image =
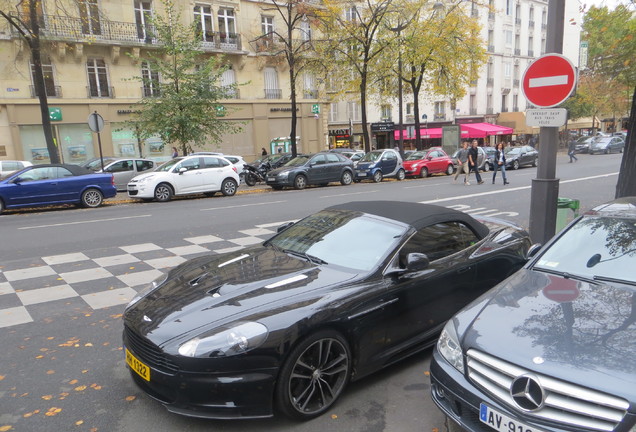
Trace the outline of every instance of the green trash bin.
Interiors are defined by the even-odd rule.
[[[578,216],[578,212],[580,205],[579,200],[574,199],[562,198],[558,198],[557,207],[556,228],[556,232],[560,231],[571,221]]]

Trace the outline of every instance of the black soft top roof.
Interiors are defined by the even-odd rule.
[[[28,167],[29,169],[45,167],[62,167],[69,170],[75,176],[91,174],[95,174],[94,172],[88,169],[78,165],[72,164],[39,164],[37,165],[33,165],[32,167]]]
[[[437,223],[451,221],[457,221],[462,222],[471,227],[480,238],[484,237],[489,233],[489,229],[483,224],[465,213],[459,211],[436,205],[396,201],[357,201],[333,206],[328,209],[336,209],[356,211],[375,215],[398,221],[412,226],[417,229]]]

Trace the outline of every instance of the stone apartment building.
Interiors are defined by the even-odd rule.
[[[96,111],[105,119],[105,126],[100,135],[103,155],[126,156],[139,155],[137,139],[123,124],[141,96],[152,96],[156,90],[131,77],[154,75],[144,58],[157,46],[149,20],[150,16],[162,12],[162,3],[154,0],[78,0],[67,3],[64,13],[55,10],[53,0],[44,0],[40,5],[45,79],[54,136],[64,162],[77,163],[99,155],[97,135],[88,128],[88,115]],[[242,0],[212,0],[192,1],[176,0],[175,5],[180,11],[184,24],[196,23],[201,30],[202,46],[206,53],[223,57],[232,67],[222,77],[223,84],[241,83],[234,99],[223,101],[230,108],[228,118],[242,123],[242,132],[226,136],[221,143],[209,143],[198,149],[242,155],[248,160],[260,154],[262,146],[276,152],[270,145],[272,138],[289,136],[291,107],[288,68],[254,41],[258,36],[272,31],[281,17],[263,2]],[[30,49],[4,19],[0,17],[0,158],[47,162],[48,155],[42,131],[39,101],[34,88]],[[321,150],[327,145],[326,113],[320,104],[311,79],[304,79],[298,90],[299,98],[298,121],[299,151],[310,152]],[[143,142],[143,155],[160,161],[169,158],[170,152],[158,137]],[[311,29],[307,22],[298,37],[311,37]],[[18,4],[6,12],[23,13],[23,6]]]

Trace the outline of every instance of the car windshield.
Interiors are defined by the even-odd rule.
[[[184,158],[175,158],[168,161],[159,167],[154,171],[159,172],[165,172],[169,171],[179,162]]]
[[[360,160],[360,162],[374,162],[380,158],[382,154],[382,152],[377,152],[371,151],[373,152],[366,153]]]
[[[303,156],[298,156],[294,158],[287,162],[284,166],[302,166],[306,164],[309,159],[309,156]]]
[[[518,148],[507,148],[505,152],[506,155],[510,154],[515,155],[520,154],[521,152],[521,148],[517,147]]]
[[[589,278],[595,277],[617,279],[636,283],[636,273],[632,267],[636,254],[636,220],[606,217],[585,217],[572,227],[541,256],[534,268],[563,273]]]
[[[594,144],[605,145],[609,144],[612,138],[599,138],[594,141]]]
[[[417,151],[419,152],[414,152],[408,155],[409,156],[405,159],[408,160],[417,160],[424,159],[426,155],[426,153],[425,152],[421,152]]]
[[[395,249],[398,243],[408,229],[407,226],[385,219],[371,216],[363,213],[338,210],[324,210],[302,220],[281,232],[266,243],[280,249],[303,255],[321,260],[328,264],[333,264],[353,269],[357,271],[369,271],[377,267],[388,254]]]

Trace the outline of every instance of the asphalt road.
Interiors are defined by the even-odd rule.
[[[280,418],[245,421],[209,421],[172,415],[136,388],[126,371],[121,346],[121,316],[123,305],[92,309],[77,296],[55,302],[34,303],[28,307],[34,321],[1,328],[0,341],[4,348],[0,365],[0,431],[201,431],[205,430],[234,431],[290,430],[299,431],[445,431],[444,418],[430,401],[428,372],[429,350],[348,387],[341,399],[329,413],[310,422],[299,423]],[[466,186],[452,181],[452,177],[442,176],[398,182],[390,181],[318,188],[238,194],[234,197],[180,199],[167,203],[139,203],[120,198],[99,209],[45,209],[6,213],[0,217],[0,310],[17,306],[3,274],[28,264],[34,265],[43,257],[75,253],[96,254],[99,250],[133,244],[176,244],[184,239],[209,236],[239,243],[257,227],[274,227],[283,221],[297,219],[327,206],[354,200],[398,200],[435,203],[461,209],[470,213],[502,217],[527,228],[531,179],[536,176],[536,168],[525,168],[508,173],[510,185],[490,184],[491,174],[484,174],[485,184]],[[568,164],[566,155],[559,155],[556,175],[561,179],[559,196],[579,199],[583,210],[613,198],[621,155],[580,155],[578,163]],[[30,289],[27,279],[21,287]],[[47,285],[56,285],[52,276]]]

